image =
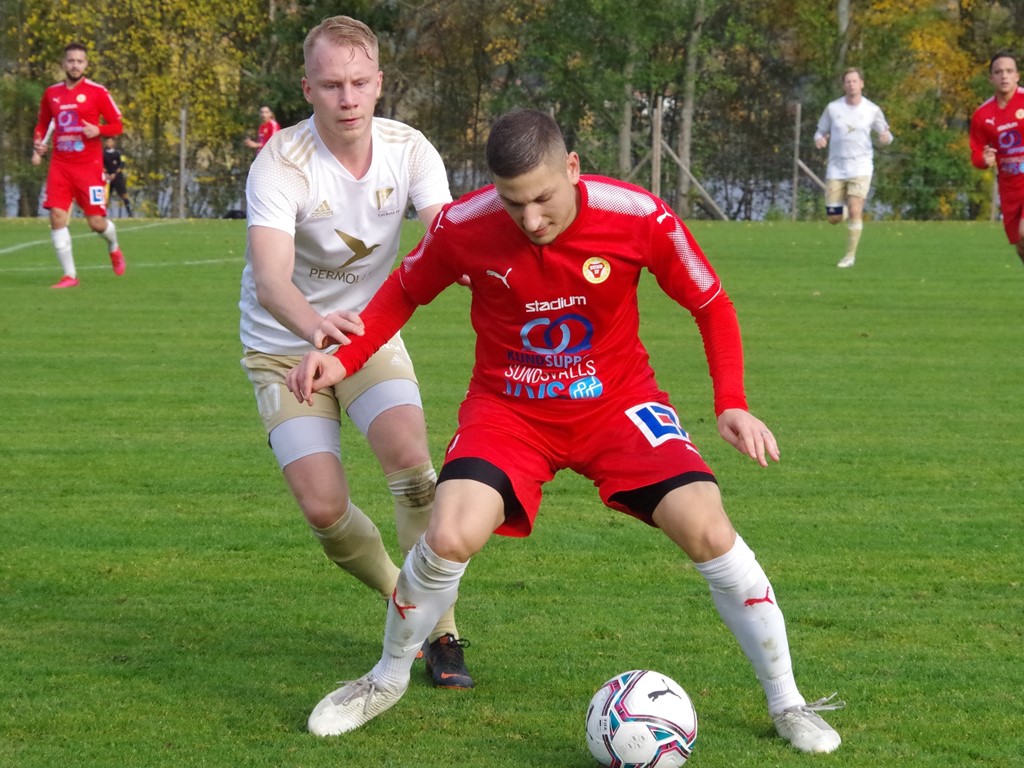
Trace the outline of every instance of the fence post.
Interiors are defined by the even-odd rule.
[[[793,176],[792,181],[792,206],[791,213],[793,222],[798,219],[798,194],[800,167],[800,144],[802,104],[799,102],[795,102],[795,124]]]

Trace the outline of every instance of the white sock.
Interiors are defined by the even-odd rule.
[[[111,220],[108,220],[107,226],[103,232],[99,233],[108,243],[108,251],[111,253],[118,250],[118,244],[115,225]]]
[[[769,712],[775,714],[789,707],[806,703],[795,683],[784,619],[776,601],[775,593],[754,554],[738,535],[734,546],[729,552],[713,560],[695,565],[708,582],[715,605],[721,617],[738,641],[743,651],[750,661],[767,697]]]
[[[400,691],[407,685],[412,665],[420,648],[439,618],[456,600],[460,580],[468,564],[445,560],[434,553],[422,537],[412,549],[403,564],[393,598],[389,601],[382,658],[372,671],[374,679],[386,686]]]
[[[76,270],[72,252],[72,242],[68,227],[63,227],[51,230],[51,237],[56,253],[59,262],[65,275],[73,278],[76,277]]]

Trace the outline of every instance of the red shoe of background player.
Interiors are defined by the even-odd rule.
[[[124,257],[122,251],[119,249],[114,251],[110,252],[110,258],[114,273],[119,276],[125,272],[126,266]]]

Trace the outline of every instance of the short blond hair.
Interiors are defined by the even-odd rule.
[[[863,83],[864,77],[863,71],[857,67],[847,67],[843,72],[841,76],[841,82],[844,82],[847,75],[851,73],[856,73]]]
[[[340,15],[324,19],[319,25],[310,30],[305,39],[303,46],[304,59],[307,64],[315,44],[322,38],[335,45],[362,49],[373,62],[379,62],[379,46],[377,37],[366,24],[348,16]]]

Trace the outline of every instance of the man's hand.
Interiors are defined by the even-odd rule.
[[[991,146],[986,146],[983,151],[983,160],[988,168],[996,164],[996,149]]]
[[[777,462],[781,459],[779,449],[775,438],[765,424],[747,411],[740,409],[727,409],[718,417],[717,424],[720,435],[737,450],[755,460],[763,467],[768,467],[767,457]]]
[[[303,358],[298,365],[290,370],[286,377],[286,385],[300,403],[304,402],[312,406],[312,394],[321,389],[334,385],[341,381],[348,375],[342,364],[336,357],[319,352],[309,352]]]
[[[323,317],[319,324],[307,338],[319,350],[334,345],[347,345],[351,343],[348,335],[363,336],[365,331],[364,324],[358,313],[349,311],[334,311]]]
[[[819,136],[815,137],[815,146],[819,149],[823,149],[827,146],[828,142],[829,134]]]
[[[85,137],[90,139],[94,138],[100,134],[100,130],[98,126],[83,120],[82,123],[82,132]]]

